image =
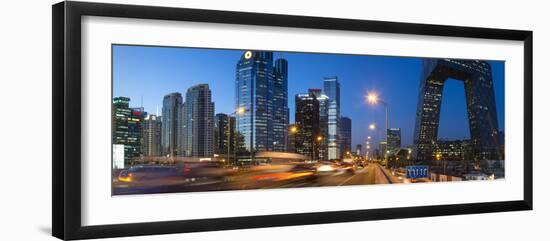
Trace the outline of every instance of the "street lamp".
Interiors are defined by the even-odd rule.
[[[373,123],[369,125],[369,129],[371,130],[375,130],[376,129],[376,125]]]
[[[313,146],[314,144],[313,149],[312,155],[313,153],[312,159],[317,159],[314,157],[316,156],[319,157],[320,147],[322,140],[323,142],[323,137],[319,135],[315,138],[317,142],[317,145],[315,145],[313,142]],[[315,150],[316,149],[317,149],[317,153],[315,156]],[[315,147],[315,146],[318,147],[316,148]]]
[[[290,132],[294,134],[297,133],[298,129],[296,125],[294,125],[290,128]]]
[[[368,103],[374,105],[378,104],[379,103],[385,106],[385,111],[386,117],[385,115],[386,120],[385,122],[386,126],[385,130],[386,134],[385,133],[386,139],[387,142],[388,119],[388,117],[389,109],[388,104],[380,99],[378,94],[374,92],[369,92],[366,98]]]

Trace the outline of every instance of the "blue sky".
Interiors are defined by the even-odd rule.
[[[352,118],[352,138],[353,148],[357,144],[363,144],[369,134],[377,139],[383,138],[383,126],[385,122],[385,115],[383,106],[366,105],[364,98],[368,91],[375,91],[390,105],[389,127],[402,128],[402,145],[412,145],[421,63],[422,58],[328,54],[274,52],[275,58],[286,58],[289,64],[289,97],[290,121],[294,122],[294,94],[306,92],[310,88],[322,88],[324,76],[338,76],[341,86],[341,115]],[[172,92],[185,93],[188,87],[201,83],[209,83],[216,113],[232,113],[234,108],[234,86],[236,65],[243,51],[239,50],[228,50],[170,47],[158,47],[113,45],[113,96],[125,96],[131,98],[130,106],[135,107],[143,106],[147,112],[154,114],[162,108],[162,99],[165,94]],[[454,139],[469,138],[463,82],[451,79],[445,83],[439,133],[439,138]],[[504,61],[489,61],[492,67],[499,125],[499,129],[503,129],[504,123]],[[367,128],[370,123],[376,123],[379,131],[372,131]]]

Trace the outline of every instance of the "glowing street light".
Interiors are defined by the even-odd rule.
[[[388,118],[389,108],[387,103],[381,100],[378,94],[374,92],[368,92],[366,98],[368,103],[374,105],[379,103],[384,105],[385,109],[386,119],[386,127],[384,132],[386,133],[386,142],[387,140],[388,121]]]
[[[371,92],[367,94],[367,99],[368,103],[373,104],[377,104],[379,100],[378,94]]]
[[[376,129],[376,125],[373,123],[369,125],[369,129],[371,130],[375,130]]]
[[[240,107],[234,112],[239,115],[240,115],[246,112],[246,108],[244,107]]]
[[[297,133],[298,129],[297,126],[293,125],[290,129],[290,132],[293,133]]]

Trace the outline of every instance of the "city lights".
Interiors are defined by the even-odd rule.
[[[397,76],[391,74],[400,69],[394,65],[384,68],[368,78],[385,80],[371,83],[379,89],[365,89],[364,76],[347,74],[348,68],[334,68],[337,75],[333,75],[322,68],[305,71],[299,68],[311,53],[282,54],[278,52],[256,50],[241,52],[239,58],[229,61],[212,62],[232,71],[221,71],[216,78],[209,78],[208,71],[218,71],[218,66],[193,66],[185,71],[186,76],[173,76],[176,81],[169,87],[158,87],[158,82],[144,83],[142,92],[146,104],[130,103],[131,97],[117,95],[137,92],[124,90],[128,83],[115,79],[112,103],[112,184],[113,195],[299,187],[408,183],[488,178],[499,179],[504,178],[504,158],[495,154],[504,149],[503,131],[499,130],[492,98],[491,76],[485,74],[491,67],[484,61],[470,62],[466,60],[425,59],[419,58],[419,62],[430,62],[441,67],[437,73],[437,86],[430,86],[430,77],[422,79],[421,87],[410,81],[431,71],[416,65],[418,73],[411,77],[408,70]],[[442,87],[447,78],[452,78],[456,71],[465,74],[453,77],[470,76],[465,86],[480,80],[484,90],[475,90],[477,84],[466,89],[466,100],[475,102],[475,114],[467,117],[481,127],[470,132],[471,139],[444,134],[448,127],[438,133],[440,104],[443,94],[432,89]],[[422,167],[428,175],[420,177],[406,176],[410,167]],[[350,56],[328,54],[326,60],[338,62]],[[314,77],[297,79],[290,73],[306,72]],[[223,56],[226,50],[198,49]],[[389,103],[392,104],[392,126],[389,126]],[[156,116],[147,112],[157,105]],[[478,100],[469,100],[470,96],[485,97]],[[122,74],[134,70],[116,70]],[[112,58],[120,58],[114,50]],[[113,68],[128,68],[123,65],[117,65]],[[188,50],[174,52],[180,55]],[[367,56],[376,60],[377,56]],[[179,69],[174,75],[183,72]]]

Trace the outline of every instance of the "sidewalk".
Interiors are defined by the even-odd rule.
[[[399,180],[397,177],[393,176],[389,170],[383,167],[379,164],[373,164],[376,165],[376,172],[375,170],[376,176],[376,183],[379,184],[387,184],[402,183],[402,180]]]

